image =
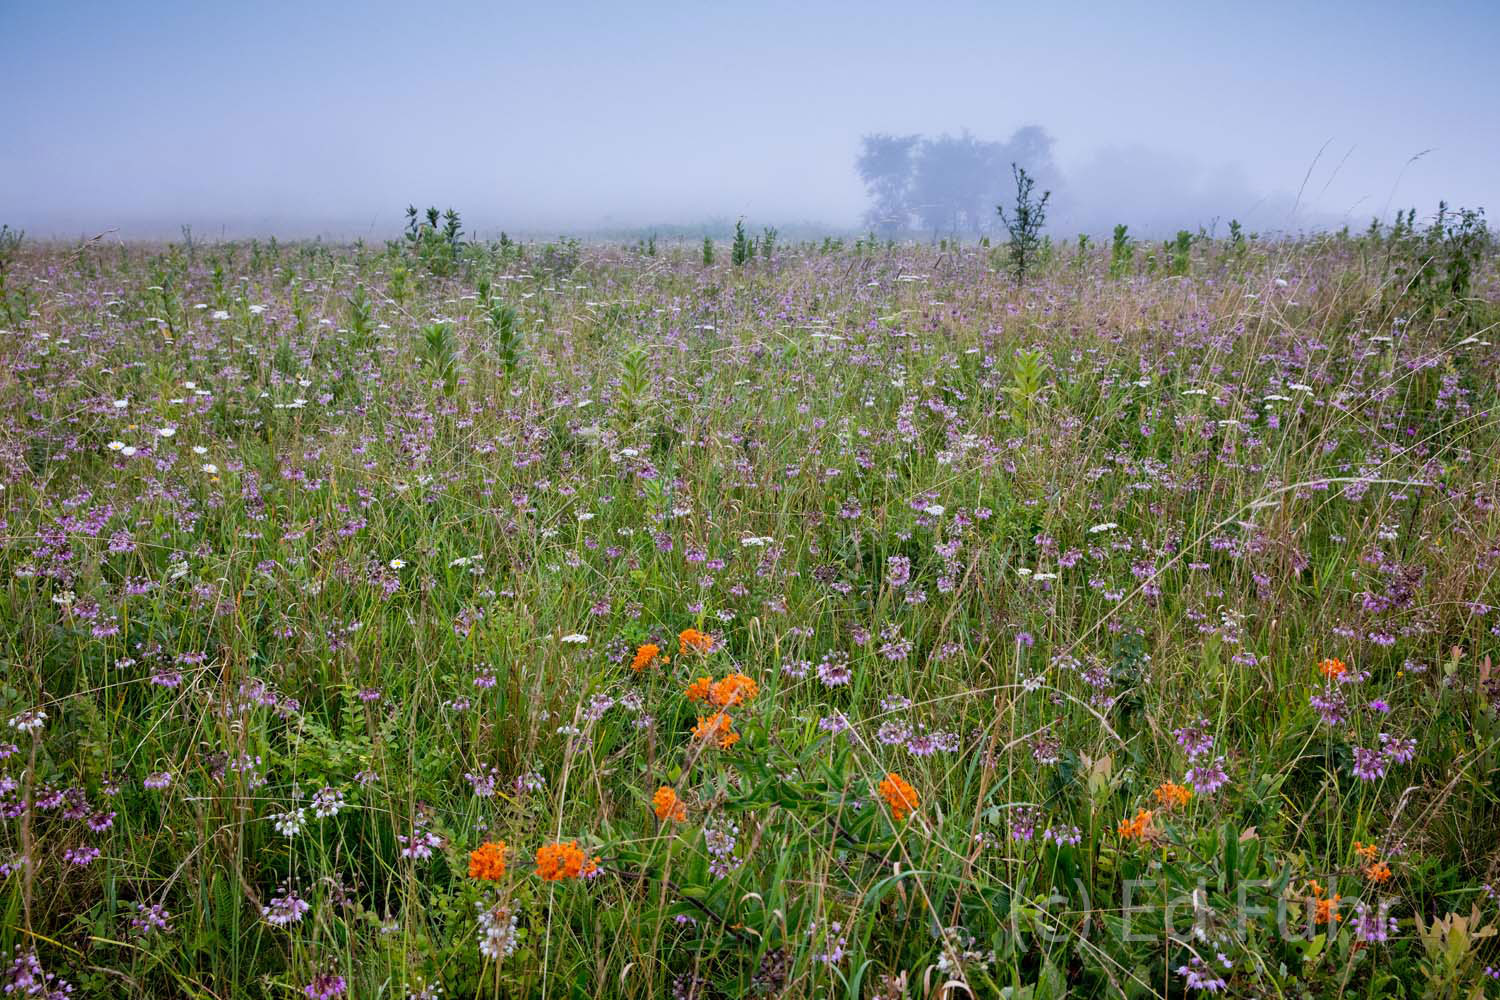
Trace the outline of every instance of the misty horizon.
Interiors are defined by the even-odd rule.
[[[1239,222],[1266,234],[1364,225],[1407,209],[1494,204],[1500,76],[1483,68],[1500,14],[1481,4],[1452,3],[1417,12],[1398,6],[1332,4],[1312,14],[1276,4],[1244,12],[1116,8],[1069,21],[1030,9],[965,3],[931,13],[888,4],[747,11],[579,6],[574,17],[522,8],[443,7],[420,20],[393,6],[225,11],[168,3],[137,11],[110,6],[5,9],[0,21],[17,52],[4,148],[0,154],[0,220],[37,238],[69,239],[110,230],[123,238],[176,238],[185,225],[204,238],[264,236],[386,239],[400,233],[407,204],[458,209],[471,236],[626,235],[660,228],[720,232],[736,219],[795,231],[849,233],[864,230],[871,201],[855,165],[867,134],[971,135],[994,142],[1032,125],[1048,134],[1059,190],[1048,231],[1102,233],[1117,221],[1146,236]],[[1441,58],[1417,44],[1424,31],[1445,37]],[[913,227],[914,238],[950,235]]]

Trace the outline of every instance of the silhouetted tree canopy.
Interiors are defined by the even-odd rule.
[[[856,167],[872,202],[865,219],[874,231],[889,236],[915,228],[937,235],[985,235],[997,227],[996,206],[1006,196],[1012,162],[1018,164],[1045,186],[1056,188],[1060,178],[1052,157],[1053,139],[1039,126],[1027,126],[1016,131],[1006,140],[982,140],[966,130],[956,136],[945,134],[933,138],[916,135],[871,134],[864,136]]]

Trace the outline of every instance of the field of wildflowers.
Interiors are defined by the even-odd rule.
[[[0,274],[0,601],[2,984],[13,997],[798,997],[1497,996],[1500,865],[1500,433],[1496,420],[1500,283],[1487,240],[1413,229],[1292,241],[1193,239],[1169,254],[1045,246],[1039,269],[1019,286],[989,246],[800,245],[713,257],[694,245],[466,244],[434,222],[383,248],[302,243],[10,246]]]

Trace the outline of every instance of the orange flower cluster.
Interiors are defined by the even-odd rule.
[[[708,677],[700,677],[691,682],[684,691],[685,698],[694,702],[709,702],[720,708],[727,708],[750,701],[759,693],[758,683],[744,673],[732,673],[717,682]]]
[[[684,822],[687,818],[685,805],[681,802],[674,789],[666,785],[659,787],[653,796],[652,800],[656,817],[662,821]]]
[[[1310,885],[1314,907],[1314,924],[1321,924],[1342,921],[1342,916],[1337,912],[1340,895],[1327,896],[1326,891],[1316,880],[1311,880]]]
[[[1343,676],[1348,672],[1348,667],[1342,660],[1335,658],[1325,658],[1318,665],[1320,671],[1326,678],[1333,680]]]
[[[1392,877],[1392,871],[1388,864],[1378,859],[1379,847],[1373,843],[1366,844],[1356,840],[1353,845],[1354,852],[1365,864],[1362,872],[1368,880],[1375,883],[1384,883]]]
[[[484,842],[480,847],[470,853],[468,871],[469,877],[489,881],[498,881],[503,877],[506,870],[505,852],[506,848],[505,841]]]
[[[878,784],[878,791],[890,808],[895,821],[900,822],[917,809],[919,804],[919,798],[915,789],[897,773],[891,772]]]
[[[731,718],[726,712],[720,711],[709,717],[698,716],[698,721],[692,732],[693,738],[700,741],[716,740],[720,749],[728,749],[741,739],[740,734],[733,731]]]
[[[661,651],[659,645],[652,643],[647,643],[638,647],[631,664],[632,670],[639,672],[657,664],[667,662],[666,658],[661,657]]]
[[[537,850],[535,861],[537,875],[545,881],[555,881],[586,876],[598,870],[598,858],[588,858],[575,840],[544,845]]]
[[[1186,805],[1192,796],[1192,789],[1167,780],[1153,791],[1158,805],[1164,808],[1179,808]]]
[[[1117,827],[1117,831],[1123,838],[1145,841],[1151,836],[1151,825],[1154,815],[1151,810],[1140,809],[1134,818],[1120,821]]]
[[[711,652],[715,645],[715,638],[711,635],[700,631],[694,628],[686,628],[679,633],[679,645],[681,653],[686,654],[690,652],[707,653]]]
[[[756,697],[759,691],[758,684],[746,674],[735,672],[716,682],[709,677],[698,677],[685,688],[684,695],[689,701],[709,704],[719,709],[711,715],[699,717],[692,734],[696,740],[716,740],[721,749],[727,749],[740,739],[740,735],[733,731],[731,718],[725,709],[746,703]]]
[[[758,694],[758,685],[753,679],[742,673],[732,673],[713,685],[709,693],[709,698],[715,705],[726,708],[747,702]]]

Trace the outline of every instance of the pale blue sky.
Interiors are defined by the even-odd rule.
[[[1165,210],[1174,190],[1196,185],[1230,217],[1272,203],[1281,218],[1313,165],[1295,224],[1347,214],[1357,227],[1389,206],[1431,211],[1438,198],[1500,210],[1500,2],[1006,3],[839,2],[522,4],[205,2],[101,3],[0,0],[7,97],[0,112],[0,220],[57,236],[117,226],[127,233],[219,230],[390,234],[407,202],[456,206],[480,229],[580,230],[610,224],[696,222],[707,217],[855,225],[865,200],[851,165],[862,133],[959,131],[1000,139],[1026,123],[1049,129],[1069,178],[1118,203],[1121,221]],[[1412,154],[1435,150],[1402,172]]]

